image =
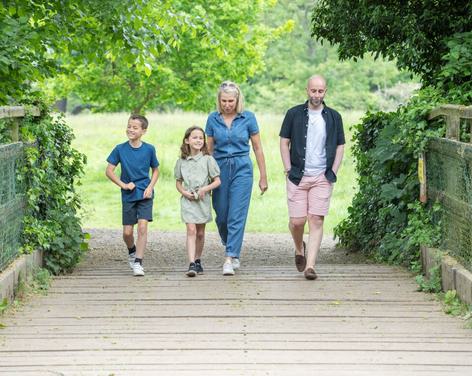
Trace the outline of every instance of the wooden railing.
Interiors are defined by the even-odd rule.
[[[461,120],[467,120],[469,123],[469,133],[470,135],[469,142],[472,142],[472,106],[467,106],[447,104],[436,108],[431,111],[428,117],[428,120],[432,120],[439,117],[444,117],[446,122],[446,134],[445,138],[451,140],[460,141],[460,126]],[[420,183],[420,201],[424,203],[428,200],[427,189],[425,157],[424,152],[420,157],[418,163],[418,176]]]
[[[21,118],[23,118],[28,114],[35,116],[39,116],[40,112],[38,108],[34,107],[30,107],[26,108],[22,106],[0,106],[0,119],[8,118],[12,119],[11,136],[12,142],[16,142],[19,141],[19,127],[21,122]]]

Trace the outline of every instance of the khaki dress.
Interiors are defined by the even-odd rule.
[[[185,159],[181,158],[177,160],[174,170],[174,178],[182,181],[184,189],[190,192],[197,192],[200,187],[210,184],[213,179],[220,175],[220,169],[215,159],[212,156],[199,153],[194,156],[190,156]],[[203,199],[194,200],[190,200],[183,196],[181,198],[181,218],[184,223],[200,224],[212,221],[211,208],[211,199],[208,192]]]

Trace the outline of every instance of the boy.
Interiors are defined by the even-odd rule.
[[[107,159],[108,165],[106,169],[106,176],[113,182],[121,188],[122,198],[123,239],[129,251],[128,262],[133,271],[134,276],[144,276],[142,261],[147,240],[147,230],[148,222],[152,221],[153,189],[158,179],[159,172],[158,168],[159,164],[154,146],[140,140],[148,128],[148,121],[143,115],[131,115],[128,121],[127,132],[128,141],[116,146]],[[121,178],[117,176],[114,171],[119,162],[121,165]],[[134,241],[133,232],[135,223],[138,224],[136,245]],[[149,179],[149,167],[152,171],[152,175]]]

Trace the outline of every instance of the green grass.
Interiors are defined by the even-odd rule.
[[[73,129],[76,136],[73,146],[87,156],[87,165],[78,190],[83,199],[83,227],[121,228],[121,205],[119,188],[105,177],[106,159],[115,145],[126,141],[125,131],[128,115],[123,113],[115,114],[87,114],[67,117],[67,122]],[[185,129],[194,124],[204,127],[207,115],[194,113],[156,114],[148,114],[150,126],[143,140],[156,146],[160,167],[160,177],[155,189],[154,214],[154,222],[150,225],[150,229],[168,230],[183,230],[185,225],[180,222],[179,194],[175,188],[175,181],[173,177],[173,169],[179,154],[179,149]],[[286,232],[288,218],[285,189],[285,179],[279,152],[279,139],[278,135],[283,115],[258,115],[262,142],[266,159],[269,184],[269,189],[262,197],[259,193],[258,184],[258,170],[255,166],[255,181],[246,231],[251,232]],[[344,119],[347,145],[344,159],[334,191],[331,203],[330,212],[325,221],[325,233],[332,233],[334,226],[347,215],[347,209],[355,192],[356,176],[350,151],[351,137],[350,126],[356,122],[363,113],[357,112],[342,113]],[[212,222],[207,228],[211,231],[216,231],[216,226]]]

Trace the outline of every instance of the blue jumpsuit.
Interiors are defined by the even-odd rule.
[[[252,190],[253,180],[253,168],[250,156],[250,136],[259,133],[258,125],[254,114],[248,111],[244,111],[236,116],[232,123],[230,128],[227,127],[220,113],[214,112],[209,115],[206,126],[206,134],[214,139],[214,147],[213,156],[216,160],[220,168],[221,185],[213,191],[212,197],[213,207],[216,214],[216,222],[222,242],[226,247],[226,256],[239,258],[241,250]]]

